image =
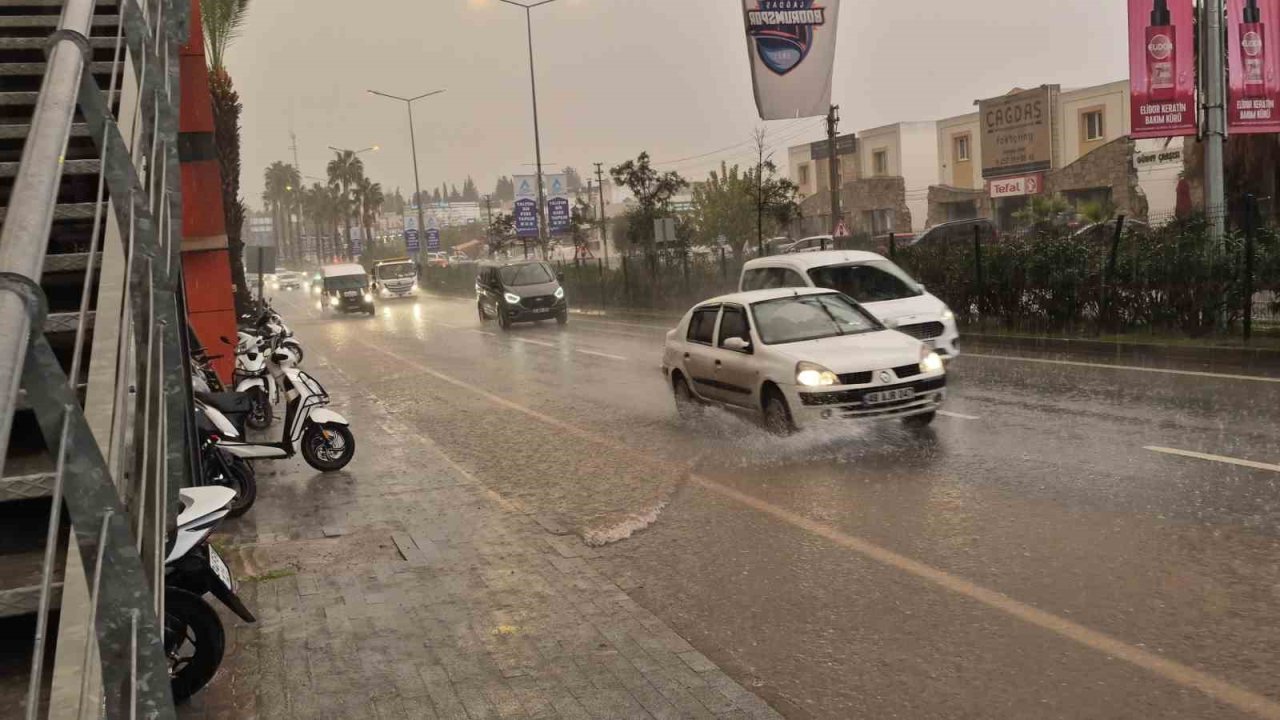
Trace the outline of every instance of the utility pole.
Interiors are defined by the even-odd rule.
[[[491,203],[491,196],[487,194],[484,197],[486,209],[486,233],[488,254],[492,257],[494,253]]]
[[[829,107],[829,111],[826,118],[827,134],[827,152],[828,156],[831,215],[830,232],[834,236],[840,223],[839,168],[836,144],[839,106],[834,104]]]
[[[1226,104],[1223,61],[1224,53],[1224,41],[1222,25],[1224,12],[1223,0],[1206,0],[1200,4],[1204,13],[1200,27],[1207,29],[1202,35],[1204,46],[1204,107],[1206,122],[1204,139],[1205,147],[1205,211],[1209,214],[1212,237],[1220,238],[1224,232],[1226,211],[1224,173],[1224,142],[1226,134],[1225,114]]]
[[[607,268],[609,261],[607,235],[607,221],[603,188],[603,172],[601,163],[595,162],[596,167],[597,185],[599,195],[600,211],[600,233],[604,264]]]
[[[295,238],[294,249],[298,256],[296,259],[301,260],[306,251],[303,245],[301,219],[302,209],[301,204],[302,190],[305,186],[302,176],[302,172],[298,156],[296,135],[291,129],[290,134],[294,168],[298,173],[300,186],[292,196],[297,213],[294,225],[294,234]]]
[[[763,166],[766,130],[762,127],[755,131],[754,136],[758,151],[757,176],[757,257],[764,257],[763,240]]]

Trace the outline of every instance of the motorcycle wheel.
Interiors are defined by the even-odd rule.
[[[256,474],[249,462],[241,458],[232,456],[224,456],[224,463],[226,470],[222,484],[227,487],[236,491],[237,495],[229,507],[228,517],[238,517],[246,513],[253,505],[256,500]]]
[[[217,672],[225,651],[225,631],[215,610],[201,598],[189,592],[175,588],[167,588],[165,595],[164,644],[173,696],[176,703],[183,703],[207,684]]]
[[[300,444],[302,454],[306,462],[314,468],[323,472],[336,471],[346,466],[354,456],[355,442],[353,435],[347,426],[335,423],[309,423],[303,432]]]
[[[252,402],[252,409],[245,421],[249,427],[256,430],[265,430],[270,426],[273,416],[273,410],[268,393],[263,388],[254,387],[247,390]]]

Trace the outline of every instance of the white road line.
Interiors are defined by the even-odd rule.
[[[469,329],[466,331],[473,333],[479,334],[492,337],[497,335],[491,332],[481,330],[473,329]]]
[[[947,572],[780,507],[759,498],[697,475],[689,475],[691,482],[874,561],[1023,621],[1112,658],[1120,659],[1186,688],[1193,689],[1250,714],[1271,720],[1280,720],[1280,702],[1202,671],[1035,607]],[[529,408],[431,368],[415,360],[371,343],[360,341],[364,345],[445,382],[587,440],[625,452],[643,463],[658,465],[676,472],[687,472],[687,469],[643,453],[630,446]]]
[[[939,410],[936,414],[948,417],[966,420],[976,420],[981,419],[977,416],[964,414],[943,410]]]
[[[523,338],[513,338],[518,342],[531,344],[551,348],[558,348],[559,346],[553,343]]]
[[[580,349],[576,349],[577,352],[589,355],[622,361],[629,360],[626,357],[592,350]]]
[[[1229,464],[1280,473],[1280,465],[1272,464],[1192,451],[1156,446],[1144,446],[1144,449],[1155,452]]]
[[[1201,377],[1274,383],[1280,383],[1280,377],[1270,377],[1157,368],[1148,367],[1047,359],[966,352],[959,358],[971,357],[1023,362],[1109,369]]]

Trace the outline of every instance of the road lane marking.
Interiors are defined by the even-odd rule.
[[[1260,462],[1192,451],[1156,446],[1144,446],[1144,449],[1154,452],[1228,464],[1280,473],[1280,465]]]
[[[960,358],[971,357],[1023,362],[1132,371],[1224,379],[1251,381],[1274,383],[1280,383],[1280,378],[1234,374],[1182,370],[1136,366],[1049,359],[966,352]]]
[[[620,361],[625,361],[629,359],[627,357],[596,351],[584,349],[576,349],[576,352],[589,355],[607,358]]]
[[[495,333],[482,330],[474,329],[467,329],[468,332],[479,334],[492,337],[496,336]]]
[[[1184,687],[1194,689],[1245,712],[1270,720],[1280,720],[1280,704],[1267,697],[1176,661],[1166,658],[976,584],[961,577],[910,558],[701,476],[690,474],[690,481],[711,491],[808,532],[884,565],[903,572],[1111,657],[1118,658]],[[368,342],[358,341],[366,346],[447,383],[485,398],[496,404],[524,414],[587,440],[631,454],[646,462],[681,471],[685,470],[669,462],[655,459],[627,445],[534,410],[438,371],[412,359]]]
[[[513,338],[518,342],[531,344],[551,348],[558,348],[559,346],[553,343],[542,341],[523,338]]]
[[[976,420],[980,419],[978,416],[963,414],[950,411],[940,410],[936,414],[948,417],[966,420]]]

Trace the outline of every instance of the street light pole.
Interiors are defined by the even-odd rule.
[[[542,0],[530,4],[526,4],[512,0],[500,0],[503,2],[524,9],[526,14],[526,20],[533,119],[535,147],[535,159],[537,166],[537,193],[539,228],[539,241],[545,253],[547,233],[544,198],[542,160],[540,150],[540,137],[538,117],[534,60],[531,27],[531,9],[554,2],[556,0]]]
[[[407,108],[411,143],[412,162],[415,184],[415,203],[417,210],[419,245],[419,257],[421,253],[421,244],[425,238],[425,226],[420,185],[418,161],[412,111],[412,103],[417,100],[445,92],[444,89],[432,91],[410,98],[404,98],[370,89],[368,93],[404,102]]]

